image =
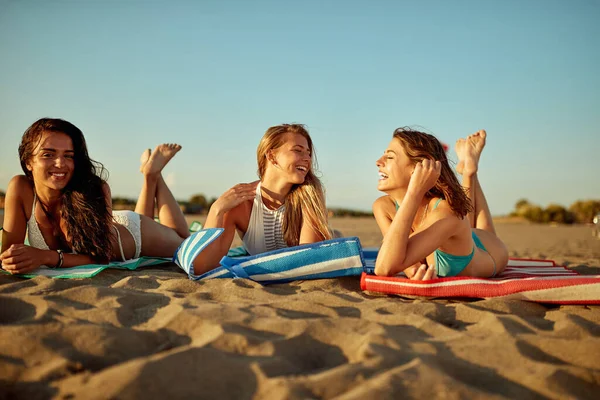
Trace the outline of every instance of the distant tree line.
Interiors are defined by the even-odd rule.
[[[182,210],[184,213],[193,214],[197,214],[208,213],[208,211],[212,205],[217,199],[216,197],[210,198],[207,197],[203,194],[195,194],[186,201],[178,200]],[[363,211],[344,208],[331,208],[328,210],[331,217],[358,217],[373,216],[372,212]],[[112,200],[114,209],[128,209],[133,210],[136,204],[136,200],[122,197],[114,197]]]
[[[521,217],[529,221],[539,223],[549,223],[551,222],[564,224],[581,223],[591,223],[595,215],[600,214],[600,200],[579,200],[572,204],[568,209],[561,205],[557,204],[551,204],[544,208],[532,203],[525,199],[520,199],[515,205],[515,209],[510,215]]]
[[[334,217],[332,216],[339,217],[366,217],[373,216],[373,213],[371,212],[364,211],[351,209],[341,208],[330,208],[328,209],[329,213],[329,216]]]
[[[196,194],[191,196],[189,200],[178,200],[179,205],[184,213],[195,214],[207,213],[210,208],[217,198],[213,198],[209,199],[202,194]],[[128,209],[132,210],[135,209],[136,200],[122,197],[113,197],[112,201],[114,209]]]

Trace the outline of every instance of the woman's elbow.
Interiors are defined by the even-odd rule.
[[[391,276],[395,274],[392,268],[392,264],[387,262],[376,262],[375,268],[374,271],[375,275],[380,276]]]
[[[193,273],[196,275],[201,275],[210,271],[214,269],[219,266],[219,262],[215,262],[209,257],[204,256],[201,254],[194,259],[193,264]]]
[[[376,261],[374,272],[376,276],[393,276],[405,270],[410,265],[405,265],[404,261],[397,261],[381,259],[378,258]]]

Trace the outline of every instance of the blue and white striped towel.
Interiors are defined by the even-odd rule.
[[[186,272],[191,278],[195,276],[193,268],[193,261],[200,253],[204,249],[217,238],[221,235],[224,229],[220,228],[207,228],[194,233],[183,241],[174,254],[172,261]]]
[[[238,278],[250,279],[263,284],[282,283],[297,280],[332,278],[346,276],[357,276],[361,274],[365,264],[359,239],[355,237],[342,238],[277,250],[252,256],[238,257],[223,257],[220,263],[221,267],[199,276],[190,276],[191,279]]]
[[[359,239],[355,237],[334,239],[326,241],[281,249],[252,256],[236,257],[223,257],[218,268],[201,275],[194,275],[192,262],[203,249],[221,234],[223,230],[209,229],[198,232],[188,238],[177,251],[173,261],[186,272],[191,279],[198,280],[221,278],[243,278],[250,279],[263,284],[288,282],[298,280],[329,278],[345,276],[357,276],[361,274],[365,265]]]

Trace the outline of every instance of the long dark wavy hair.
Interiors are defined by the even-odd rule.
[[[102,164],[90,159],[82,131],[69,122],[61,119],[43,118],[32,124],[25,132],[19,146],[19,156],[22,169],[27,177],[31,182],[37,195],[32,173],[26,168],[36,148],[41,141],[44,133],[61,133],[71,137],[74,153],[74,168],[72,176],[63,191],[60,198],[60,215],[58,219],[49,211],[47,206],[40,201],[41,207],[53,226],[54,234],[59,238],[62,244],[66,245],[75,252],[88,255],[98,262],[106,262],[110,260],[112,251],[111,240],[114,233],[112,227],[112,217],[106,203],[103,187],[109,174]],[[67,238],[63,237],[60,227],[61,219],[67,227]]]
[[[417,163],[425,159],[441,162],[441,173],[439,178],[434,187],[425,195],[431,198],[440,197],[446,200],[450,206],[454,214],[463,219],[467,214],[473,210],[472,204],[465,190],[461,185],[449,164],[443,145],[435,136],[415,130],[409,127],[403,127],[395,130],[393,136],[394,138],[399,140],[406,154],[413,163]]]
[[[328,227],[324,188],[320,180],[315,174],[317,166],[312,140],[305,126],[300,124],[283,124],[268,128],[260,142],[257,151],[258,175],[261,181],[267,168],[267,156],[270,150],[279,149],[285,142],[285,134],[290,133],[299,134],[307,140],[311,157],[311,167],[307,173],[303,183],[294,185],[284,200],[285,208],[283,223],[283,236],[288,246],[299,246],[301,228],[305,219],[310,223],[314,231],[320,234],[323,240],[331,239],[331,233]]]

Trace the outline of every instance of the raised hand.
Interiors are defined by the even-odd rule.
[[[12,274],[22,274],[34,270],[47,263],[47,251],[22,244],[15,244],[10,246],[7,250],[0,254],[0,259],[3,269]]]
[[[217,211],[217,215],[221,215],[236,207],[243,202],[254,198],[255,196],[257,184],[261,181],[256,181],[251,183],[241,183],[234,186],[221,195],[215,202],[212,207]]]
[[[434,187],[441,173],[441,163],[438,161],[434,161],[427,159],[424,160],[416,164],[412,174],[408,188],[408,192],[423,195],[433,187]]]

